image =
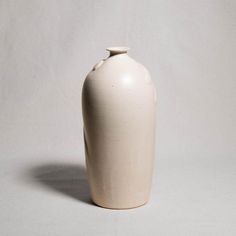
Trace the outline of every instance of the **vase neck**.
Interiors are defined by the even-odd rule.
[[[121,54],[127,54],[127,53],[129,49],[128,47],[110,47],[106,49],[106,50],[110,52],[110,57],[113,56]]]

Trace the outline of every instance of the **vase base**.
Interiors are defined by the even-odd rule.
[[[149,202],[147,201],[145,202],[140,204],[128,207],[113,207],[107,206],[100,204],[93,200],[92,200],[95,205],[102,208],[114,210],[127,210],[137,208],[145,205]]]

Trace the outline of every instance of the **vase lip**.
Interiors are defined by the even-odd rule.
[[[117,46],[113,47],[109,47],[105,49],[110,52],[110,55],[114,55],[126,53],[131,49],[129,47],[121,46]]]

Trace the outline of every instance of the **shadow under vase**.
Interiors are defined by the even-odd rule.
[[[94,205],[91,199],[88,182],[87,180],[85,167],[80,165],[50,163],[52,164],[47,164],[36,166],[30,169],[30,176],[31,180],[36,183],[42,185],[46,188],[57,192],[88,204]]]

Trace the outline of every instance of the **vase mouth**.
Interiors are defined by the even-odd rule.
[[[110,56],[121,54],[126,53],[131,49],[129,47],[121,46],[117,46],[113,47],[109,47],[105,49],[110,52]]]

